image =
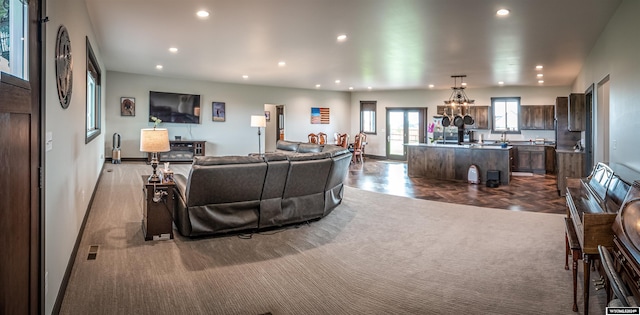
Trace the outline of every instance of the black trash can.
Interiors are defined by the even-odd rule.
[[[498,170],[489,170],[487,171],[487,175],[486,186],[488,187],[495,188],[500,186],[500,171]]]

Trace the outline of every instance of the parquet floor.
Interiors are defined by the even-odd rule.
[[[407,164],[403,162],[369,159],[362,163],[356,163],[351,165],[346,181],[348,186],[381,193],[445,202],[519,211],[527,211],[564,214],[566,202],[564,197],[559,196],[556,187],[556,175],[512,176],[510,185],[502,185],[496,188],[489,188],[484,185],[469,184],[465,181],[450,181],[419,178],[408,178],[407,173]]]

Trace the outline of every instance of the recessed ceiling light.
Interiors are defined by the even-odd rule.
[[[544,80],[538,80],[538,83],[542,84],[543,82],[544,84]]]
[[[283,67],[286,66],[286,62],[282,61],[279,61],[278,64],[279,67]]]
[[[368,90],[371,90],[373,88],[370,86],[369,85]]]
[[[249,76],[247,75],[242,75],[242,78],[245,79],[245,80],[249,78]]]
[[[315,86],[316,88],[320,88],[322,86],[320,84],[316,84]]]
[[[352,87],[347,88],[350,90],[351,90],[355,89]]]
[[[341,80],[337,79],[339,80],[335,80],[336,85],[337,84],[341,83]]]
[[[173,53],[177,53],[178,52],[178,48],[174,47],[170,47],[169,50],[169,51]]]
[[[543,69],[543,66],[542,65],[538,65],[537,64],[536,69],[539,70]]]
[[[509,15],[510,11],[507,9],[500,9],[495,13],[499,16],[504,16]]]
[[[209,16],[210,14],[209,12],[204,10],[201,10],[196,13],[198,17],[203,18],[205,18]]]
[[[161,70],[159,69],[163,69],[163,66],[159,64],[157,66],[156,64],[156,69]]]
[[[540,73],[536,75],[538,76],[536,77],[540,78],[544,76],[542,75],[544,74]]]
[[[461,86],[465,86],[468,84],[466,82],[462,82],[461,85]]]
[[[430,88],[434,88],[434,84],[429,84],[428,87]]]
[[[337,36],[337,40],[341,42],[346,41],[347,37],[345,34],[340,34],[342,35]]]
[[[500,85],[504,85],[504,81],[499,81],[498,84]]]

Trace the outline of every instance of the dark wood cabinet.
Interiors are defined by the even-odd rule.
[[[174,190],[175,184],[173,181],[154,184],[148,182],[149,175],[142,175],[143,184],[143,191],[144,198],[143,205],[143,212],[142,227],[144,236],[146,241],[152,240],[173,239],[173,213],[175,205]]]
[[[523,130],[555,130],[554,117],[554,105],[547,105],[537,106],[523,105],[520,110],[520,114],[521,124],[520,128]]]
[[[546,171],[546,155],[545,146],[525,145],[514,146],[516,153],[516,160],[515,164],[514,171],[529,172],[540,173],[544,174]]]
[[[470,125],[465,125],[465,128],[470,129],[489,129],[489,106],[479,106],[473,105],[466,108],[453,110],[450,106],[440,105],[442,106],[437,106],[437,115],[444,115],[445,113],[450,116],[460,114],[464,115],[467,114],[471,116],[474,120],[474,124]]]
[[[474,124],[467,127],[467,128],[472,129],[489,129],[489,106],[470,106],[468,109],[468,113],[474,120]]]
[[[586,127],[587,114],[586,109],[585,95],[580,93],[573,93],[569,95],[568,116],[568,131],[585,131]]]
[[[555,148],[551,146],[545,146],[545,164],[546,172],[550,174],[555,174],[556,169],[555,164]]]
[[[176,140],[178,141],[170,141],[170,151],[166,152],[162,152],[158,153],[158,158],[159,162],[192,162],[195,156],[205,156],[205,145],[206,141]],[[150,152],[148,155],[148,162],[150,162],[152,154]]]
[[[564,151],[556,150],[557,183],[557,188],[561,196],[566,196],[566,178],[578,178],[585,177],[584,172],[583,163],[584,165],[584,152],[578,152]]]

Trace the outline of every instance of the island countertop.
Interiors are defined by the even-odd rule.
[[[500,182],[505,185],[509,184],[513,157],[513,148],[511,145],[504,148],[498,145],[467,145],[445,144],[422,144],[407,144],[408,162],[408,176],[413,177],[424,177],[434,179],[459,180],[467,180],[468,170],[471,165],[476,165],[481,183],[486,183],[487,171],[500,171]]]

